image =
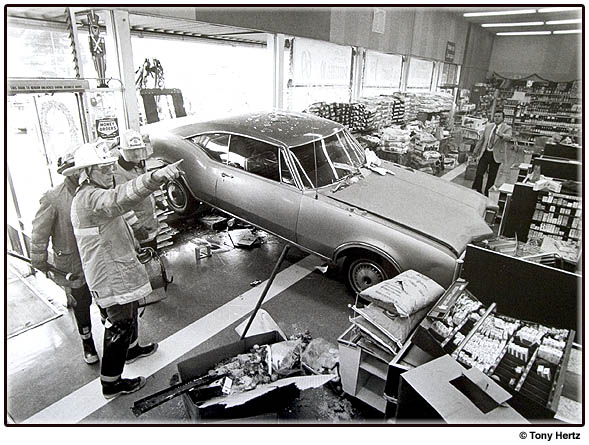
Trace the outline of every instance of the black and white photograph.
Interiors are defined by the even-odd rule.
[[[517,4],[269,3],[134,3],[4,4],[4,431],[16,436],[31,430],[43,440],[39,426],[131,427],[131,436],[138,427],[303,427],[242,432],[268,442],[392,440],[464,437],[520,442],[582,439],[585,422],[583,237],[584,5],[535,2]],[[367,428],[317,429],[308,427],[379,427],[371,437]],[[215,429],[199,439],[218,441]]]

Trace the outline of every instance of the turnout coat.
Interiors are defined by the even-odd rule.
[[[123,215],[149,196],[161,185],[152,178],[152,172],[141,175],[130,181],[110,189],[104,189],[89,181],[84,182],[79,188],[72,202],[71,219],[81,258],[83,268],[89,288],[97,304],[103,308],[118,304],[124,304],[139,300],[147,296],[152,290],[145,267],[137,259],[134,236]]]
[[[66,288],[79,288],[85,284],[80,256],[70,218],[70,207],[78,184],[67,178],[63,183],[47,191],[40,199],[40,206],[33,220],[31,242],[31,261],[34,268],[48,262],[48,247],[51,240],[53,255],[52,265],[63,272],[75,274],[80,278],[74,281],[67,281],[64,277],[54,274],[51,278],[59,285]]]

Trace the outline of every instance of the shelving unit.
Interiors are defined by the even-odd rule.
[[[548,236],[552,238],[564,241],[580,241],[582,234],[582,202],[580,197],[570,195],[551,193],[540,193],[537,198],[535,210],[531,219],[530,230],[528,236]]]
[[[498,100],[502,106],[505,114],[505,122],[512,126],[515,132],[528,141],[540,136],[567,135],[579,141],[582,129],[581,96],[569,91],[550,92],[538,91],[532,88],[519,88],[517,89],[500,89]],[[521,100],[513,94],[525,93],[525,100]]]
[[[360,343],[361,335],[353,324],[338,339],[340,358],[340,372],[343,391],[386,415],[390,410],[390,402],[384,397],[388,366],[388,361],[393,357],[384,357],[373,354]]]

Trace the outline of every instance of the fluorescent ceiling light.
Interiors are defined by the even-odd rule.
[[[572,30],[557,30],[553,31],[553,34],[574,34],[581,33],[581,30],[579,29],[576,29]]]
[[[530,35],[547,35],[551,34],[551,31],[526,31],[522,32],[502,32],[496,33],[496,35],[501,36],[509,36]]]
[[[566,20],[558,20],[548,21],[547,20],[546,25],[555,25],[568,24],[572,24],[581,23],[581,19],[570,19]]]
[[[495,23],[483,24],[480,26],[485,27],[505,27],[526,26],[539,26],[544,25],[544,22],[540,21],[536,22],[531,22],[509,23]]]
[[[465,17],[474,17],[491,16],[508,15],[529,14],[536,13],[536,9],[521,9],[523,10],[518,10],[496,11],[487,11],[467,13],[462,14]]]
[[[538,12],[541,13],[562,12],[567,11],[579,10],[580,12],[580,8],[576,7],[553,7],[551,8],[542,8],[538,9]]]

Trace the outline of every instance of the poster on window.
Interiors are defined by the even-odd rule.
[[[430,89],[434,65],[432,61],[414,58],[411,58],[409,64],[409,68],[407,86],[409,88],[419,88]]]
[[[350,82],[352,58],[352,48],[325,42],[301,38],[295,38],[293,41],[293,82],[295,86],[349,86]]]
[[[117,118],[111,117],[99,119],[96,120],[96,128],[97,136],[102,139],[113,139],[119,136],[119,131],[118,122]]]
[[[364,80],[363,86],[368,87],[398,88],[400,87],[402,68],[402,56],[396,55],[385,54],[367,50],[365,59]]]

